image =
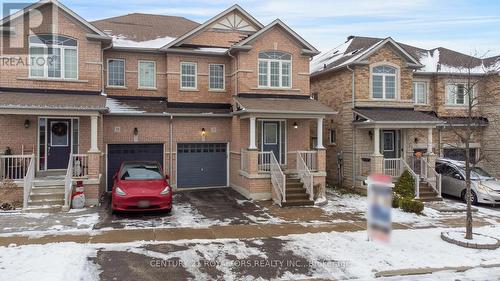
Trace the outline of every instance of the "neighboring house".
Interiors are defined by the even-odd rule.
[[[398,43],[391,38],[374,38],[350,36],[345,43],[334,49],[318,56],[311,62],[311,89],[313,97],[339,112],[339,116],[325,122],[324,135],[327,151],[327,160],[328,182],[333,185],[339,185],[360,187],[368,174],[375,172],[382,172],[397,177],[403,169],[412,170],[437,189],[434,173],[434,161],[437,155],[462,160],[464,155],[464,145],[453,131],[462,129],[467,116],[467,100],[464,96],[464,85],[470,76],[473,82],[480,81],[474,88],[474,95],[480,97],[482,92],[499,95],[498,58],[480,59],[443,48],[428,50]],[[477,125],[473,136],[472,153],[475,160],[480,158],[479,147],[484,151],[498,150],[498,136],[494,137],[489,125],[487,115],[482,106],[472,112]],[[424,155],[423,160],[414,158],[420,153]],[[492,171],[500,176],[500,171],[497,167]],[[422,172],[424,166],[428,168],[428,175]],[[472,75],[466,75],[470,69]]]
[[[114,174],[123,160],[158,160],[163,166],[176,190],[191,188],[230,186],[247,197],[258,199],[274,199],[277,204],[311,204],[313,185],[325,188],[325,151],[321,141],[311,147],[310,124],[322,126],[324,117],[335,113],[332,109],[310,98],[309,61],[318,51],[281,21],[276,20],[265,26],[236,4],[202,24],[179,17],[136,14],[88,22],[57,1],[43,1],[35,4],[0,22],[3,46],[17,44],[23,47],[12,52],[4,52],[1,56],[29,56],[36,59],[52,58],[53,63],[21,67],[11,66],[0,68],[0,125],[3,130],[0,139],[2,150],[8,147],[14,156],[1,156],[0,176],[18,179],[25,187],[25,204],[60,203],[62,199],[38,200],[37,193],[43,185],[65,186],[51,190],[68,194],[73,180],[83,179],[88,204],[96,204],[100,194],[111,189]],[[34,9],[40,12],[29,14],[43,17],[38,26],[27,29],[29,17],[22,17]],[[290,193],[284,192],[289,185]]]

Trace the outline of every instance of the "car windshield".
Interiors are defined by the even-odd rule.
[[[159,165],[152,163],[125,163],[121,171],[120,178],[122,180],[161,180],[163,177]]]
[[[479,167],[473,167],[471,170],[471,178],[478,179],[486,179],[484,178],[490,179],[494,177],[490,175],[490,174],[481,168]]]

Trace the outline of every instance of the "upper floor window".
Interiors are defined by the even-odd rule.
[[[427,82],[418,81],[413,83],[413,91],[414,103],[417,104],[427,104]]]
[[[469,91],[466,83],[455,83],[451,84],[447,84],[446,95],[446,104],[449,105],[453,105],[464,106],[468,105],[469,101],[469,96],[473,98],[474,96],[474,89],[472,86]]]
[[[63,36],[55,35],[34,35],[29,37],[29,49],[30,63],[29,76],[33,78],[48,78],[71,79],[78,79],[78,61],[77,42],[75,39]]]
[[[292,58],[290,54],[282,52],[276,51],[271,51],[269,52],[263,52],[259,54],[258,65],[258,73],[259,79],[258,83],[259,87],[284,88],[291,88],[291,77],[292,71],[291,66]]]
[[[108,59],[108,86],[115,87],[125,87],[125,60],[121,59]]]
[[[329,129],[328,133],[329,141],[330,144],[335,144],[336,142],[336,130],[334,129]]]
[[[197,89],[197,65],[196,63],[188,62],[181,62],[181,89]]]
[[[156,88],[156,62],[152,61],[144,61],[140,60],[138,64],[138,84],[139,88],[152,89]]]
[[[396,85],[397,69],[394,67],[386,65],[380,65],[382,66],[377,66],[372,69],[372,97],[375,99],[396,99]]]
[[[225,68],[224,64],[209,64],[209,89],[212,90],[224,90],[225,88]]]

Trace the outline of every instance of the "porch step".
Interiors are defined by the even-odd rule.
[[[287,186],[286,191],[287,196],[289,194],[302,194],[306,192],[304,188],[302,186],[298,187],[291,187]]]
[[[41,200],[59,200],[62,198],[64,201],[64,197],[65,193],[63,192],[59,192],[55,193],[32,193],[30,196],[30,200],[34,201]]]
[[[422,202],[429,202],[442,201],[444,200],[440,197],[438,197],[435,195],[436,196],[426,197],[421,196],[418,200]]]
[[[284,207],[297,206],[309,206],[314,205],[314,201],[313,201],[306,199],[296,199],[288,200],[287,198],[287,201],[282,203],[283,208]]]
[[[52,206],[35,207],[31,207],[24,209],[23,208],[23,212],[30,213],[52,213],[61,212],[63,206],[61,205],[54,205]]]
[[[60,193],[64,194],[64,190],[65,190],[64,186],[43,186],[41,187],[33,187],[31,191],[31,195],[44,194],[49,194]]]
[[[57,198],[41,199],[32,200],[31,197],[28,203],[28,206],[31,207],[50,206],[61,205],[61,207],[64,203],[64,197],[60,198]]]
[[[33,182],[33,186],[36,187],[53,187],[60,186],[64,187],[65,183],[65,181],[63,180],[53,180],[39,179],[35,179]]]
[[[304,193],[287,193],[286,195],[286,199],[287,201],[290,200],[300,199],[309,200],[309,195],[307,193],[303,192]]]

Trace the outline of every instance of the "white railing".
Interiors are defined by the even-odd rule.
[[[68,162],[67,172],[65,178],[65,189],[64,202],[64,206],[66,210],[69,210],[70,206],[70,197],[72,192],[73,182],[73,155],[70,155],[70,158]]]
[[[87,154],[71,154],[71,159],[70,164],[72,167],[72,177],[74,178],[78,178],[87,177],[88,175],[88,170],[89,166],[88,164],[89,158]]]
[[[436,192],[439,197],[441,197],[441,175],[435,171],[427,161],[423,158],[421,158],[422,168],[422,175],[424,175],[423,179],[424,178],[432,189]]]
[[[298,160],[298,156],[300,155],[310,171],[318,171],[317,160],[317,151],[297,151],[297,162]]]
[[[310,200],[314,200],[314,191],[313,187],[314,185],[313,176],[306,162],[303,157],[302,158],[303,153],[299,152],[297,152],[297,160],[296,167],[298,175],[306,190],[306,193],[309,194],[309,198]]]
[[[400,176],[402,172],[401,167],[401,162],[405,162],[402,159],[398,158],[384,158],[383,166],[383,170],[384,174],[389,175],[393,177],[398,177]]]
[[[421,196],[419,196],[420,192],[420,176],[416,174],[413,170],[408,164],[407,162],[402,159],[401,159],[400,163],[401,163],[404,172],[405,169],[406,170],[411,174],[414,180],[415,184],[415,196],[417,199]]]
[[[240,170],[248,172],[249,158],[248,154],[249,156],[248,150],[244,149],[241,149],[240,162]]]
[[[27,209],[28,205],[29,197],[31,193],[31,190],[33,185],[33,181],[35,177],[35,157],[34,155],[30,155],[29,162],[29,164],[25,175],[23,181],[23,208]]]
[[[19,180],[23,179],[27,173],[33,155],[0,155],[0,180],[4,179]]]
[[[271,151],[265,151],[263,152],[259,152],[258,155],[258,172],[260,173],[264,173],[271,172],[271,155],[273,155],[275,154]]]
[[[280,206],[282,206],[282,202],[286,202],[286,180],[285,175],[281,169],[280,163],[279,163],[274,155],[274,153],[270,153],[270,165],[271,181],[277,198],[273,198],[274,202]]]

